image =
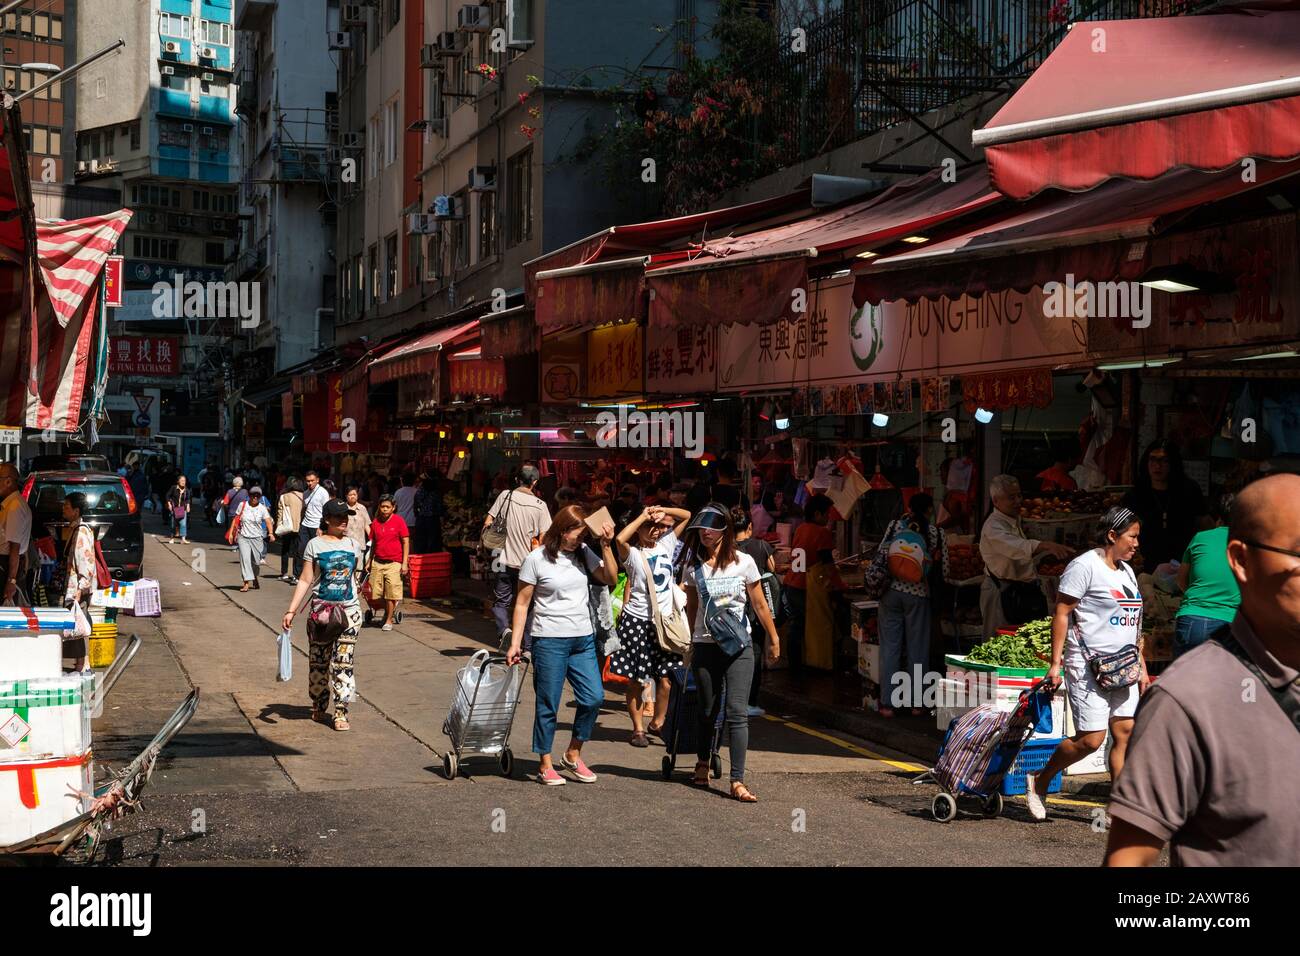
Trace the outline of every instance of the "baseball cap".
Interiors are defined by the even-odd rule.
[[[711,503],[705,506],[692,517],[686,530],[698,529],[713,530],[723,530],[727,527],[728,517],[726,510],[720,505],[715,503]]]
[[[253,486],[249,491],[249,496],[260,496],[263,494],[262,489],[258,486]]]
[[[332,499],[323,506],[322,513],[324,517],[349,517],[355,515],[355,511],[349,508],[345,500],[339,499]]]

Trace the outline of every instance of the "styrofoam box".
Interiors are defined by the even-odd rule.
[[[93,762],[91,753],[66,759],[70,766],[42,767],[47,761],[37,761],[0,764],[0,847],[22,841],[71,820],[89,809],[90,796],[93,791]],[[19,786],[25,774],[31,788]],[[23,789],[28,789],[28,798],[24,802]]]
[[[34,635],[0,631],[0,679],[5,681],[44,678],[55,678],[62,675],[62,636],[58,633],[51,633]]]
[[[858,642],[858,671],[860,675],[878,684],[882,683],[880,677],[881,666],[880,659],[880,644]]]
[[[30,727],[29,732],[11,747],[0,733],[0,763],[80,755],[89,750],[91,743],[91,722],[88,696],[93,690],[93,681],[88,683],[80,674],[65,677],[36,679],[28,681],[0,681],[0,731],[16,716]]]

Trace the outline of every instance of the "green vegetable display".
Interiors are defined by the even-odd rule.
[[[987,641],[973,648],[968,657],[970,661],[993,666],[1029,669],[1046,667],[1045,658],[1050,658],[1051,636],[1051,618],[1044,618],[1022,625],[1014,635],[995,635]]]

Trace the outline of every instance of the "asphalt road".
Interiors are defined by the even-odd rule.
[[[161,758],[140,810],[107,832],[94,863],[117,865],[613,864],[960,865],[1096,865],[1106,836],[1095,824],[1101,805],[1084,797],[1055,800],[1047,823],[1031,823],[1022,799],[1009,799],[1002,818],[983,819],[974,803],[952,823],[940,824],[929,817],[935,787],[910,783],[923,768],[912,758],[775,714],[753,721],[747,779],[761,802],[744,806],[727,797],[721,780],[704,792],[686,785],[687,755],[670,783],[661,778],[662,745],[634,750],[621,700],[609,693],[594,739],[583,752],[600,781],[548,789],[535,783],[536,759],[529,751],[533,700],[528,687],[514,728],[515,776],[506,780],[491,759],[468,760],[457,781],[442,778],[443,725],[458,669],[475,650],[492,644],[492,622],[480,610],[413,607],[393,632],[364,629],[355,652],[359,699],[352,709],[352,732],[340,733],[309,720],[304,632],[297,626],[294,677],[288,685],[275,682],[275,639],[292,587],[267,578],[259,591],[240,594],[237,556],[223,544],[168,545],[147,533],[146,572],[161,581],[164,613],[160,619],[121,619],[123,636],[134,627],[144,646],[109,698],[93,732],[99,768],[123,765],[136,754],[194,685],[202,689],[198,714]],[[157,532],[159,521],[146,515],[146,532]],[[557,753],[567,739],[563,715]],[[265,570],[279,573],[277,552]],[[196,527],[212,543],[216,534]]]

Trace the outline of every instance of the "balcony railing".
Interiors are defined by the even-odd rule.
[[[809,159],[926,112],[977,95],[1010,92],[1047,58],[1074,21],[1171,17],[1213,7],[1218,0],[1012,0],[970,0],[966,3],[934,3],[929,0],[845,0],[843,7],[823,16],[806,30],[806,49],[795,51],[787,41],[780,56],[746,70],[764,108],[754,124],[754,148],[783,165]]]

